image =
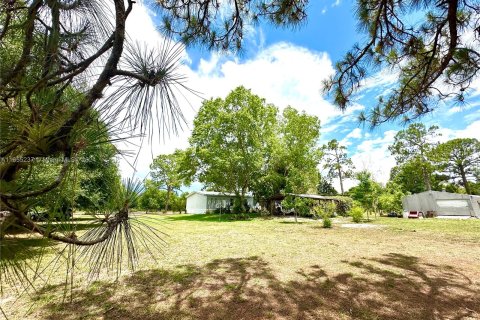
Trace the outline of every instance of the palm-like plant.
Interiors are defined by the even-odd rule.
[[[138,259],[136,245],[144,244],[149,249],[158,248],[162,240],[158,231],[139,220],[132,219],[129,208],[139,190],[137,184],[128,182],[121,186],[105,211],[95,219],[93,228],[81,236],[76,234],[74,227],[62,230],[47,223],[39,223],[31,219],[27,212],[34,204],[36,199],[68,184],[75,171],[75,160],[87,146],[123,139],[122,134],[140,129],[140,134],[151,131],[154,119],[159,120],[162,133],[175,132],[184,119],[176,97],[179,91],[185,89],[184,78],[177,70],[181,60],[181,48],[168,42],[157,50],[148,49],[140,44],[130,43],[124,27],[136,1],[130,0],[10,0],[0,2],[0,158],[0,211],[7,210],[18,226],[48,239],[65,243],[70,247],[81,246],[83,250],[69,249],[69,252],[79,252],[90,264],[94,273],[107,265],[111,266],[120,261],[125,245],[131,267]],[[25,283],[26,276],[33,267],[20,264],[7,253],[12,251],[12,239],[3,238],[0,248],[0,279],[3,284],[5,278]],[[57,159],[59,163],[55,177],[43,185],[26,187],[32,168],[43,159]],[[112,119],[105,122],[100,131],[90,129],[100,119]],[[24,249],[14,248],[17,255]]]

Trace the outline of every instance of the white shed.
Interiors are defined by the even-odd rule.
[[[218,192],[210,191],[198,191],[190,193],[187,197],[186,202],[186,212],[196,214],[202,214],[210,212],[220,208],[224,209],[228,207],[232,207],[234,202],[235,194],[229,193]],[[254,200],[252,194],[247,194],[245,197],[249,206],[252,207],[254,206]]]
[[[454,216],[475,217],[480,218],[480,196],[434,191],[428,191],[420,193],[406,196],[402,199],[404,211],[421,211],[425,213],[429,211],[435,212],[439,216]]]

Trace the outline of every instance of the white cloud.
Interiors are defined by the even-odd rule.
[[[362,130],[360,128],[356,128],[352,130],[346,137],[347,138],[358,139],[362,138]]]
[[[347,147],[351,145],[352,145],[352,140],[362,138],[362,130],[359,128],[355,128],[346,135],[340,142],[340,144]]]
[[[388,150],[388,146],[392,144],[394,140],[394,137],[397,131],[393,130],[385,131],[382,137],[362,141],[357,147],[357,152],[352,156],[352,160],[355,166],[357,171],[364,170],[371,172],[375,180],[381,183],[386,183],[389,178],[391,168],[395,165],[395,161]]]
[[[380,71],[362,81],[361,86],[357,94],[368,91],[372,89],[382,89],[382,91],[388,90],[390,87],[398,81],[399,74],[398,70],[394,70],[390,68],[385,68]]]
[[[440,128],[439,131],[442,135],[437,139],[441,142],[456,138],[475,138],[479,140],[480,140],[480,120],[476,120],[470,124],[464,129],[455,130],[446,128]]]
[[[339,6],[341,4],[341,0],[335,0],[335,2],[330,6],[334,7]]]

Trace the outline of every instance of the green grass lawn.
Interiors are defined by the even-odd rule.
[[[413,220],[390,218],[380,218],[367,224],[369,228],[349,228],[341,226],[350,219],[334,219],[333,229],[323,229],[320,221],[303,219],[297,224],[290,218],[278,218],[266,220],[256,217],[248,221],[230,221],[226,216],[210,215],[150,215],[141,219],[167,233],[164,237],[168,244],[163,254],[154,260],[143,252],[139,269],[114,281],[114,274],[103,273],[93,284],[85,281],[87,266],[78,263],[73,287],[65,291],[65,271],[58,270],[38,292],[23,295],[17,302],[5,292],[0,306],[13,319],[293,319],[480,319],[480,220],[449,220],[431,219]]]

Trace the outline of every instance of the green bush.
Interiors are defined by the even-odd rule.
[[[312,209],[313,204],[311,199],[308,199],[296,197],[294,203],[294,209],[297,213],[300,216],[305,217],[312,216],[311,207]]]
[[[360,207],[356,206],[356,207],[351,208],[348,213],[352,218],[353,222],[357,223],[361,222],[361,221],[363,218],[364,209]]]
[[[320,205],[317,205],[313,207],[313,212],[314,218],[318,219],[324,217],[325,215],[324,207]]]
[[[336,202],[336,213],[341,216],[347,216],[349,211],[353,206],[353,199],[349,197],[345,196],[336,196],[334,197],[337,201]]]
[[[332,223],[331,218],[325,215],[323,218],[323,228],[330,228],[332,227]]]
[[[333,217],[335,214],[337,210],[337,206],[335,202],[325,202],[321,205],[323,206],[325,215],[329,217]]]

